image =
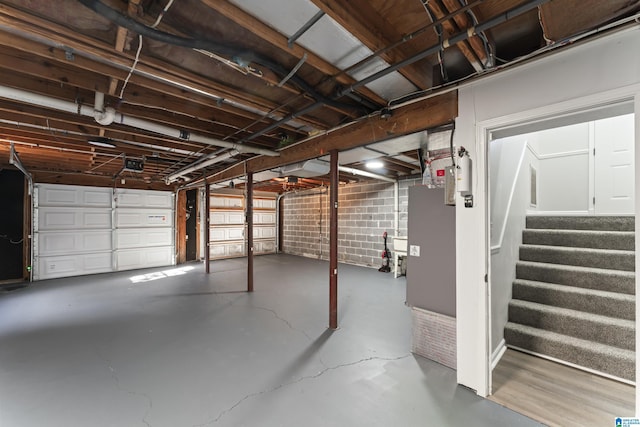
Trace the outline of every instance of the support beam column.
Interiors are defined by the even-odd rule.
[[[253,280],[254,276],[253,261],[254,248],[253,241],[253,172],[247,172],[246,179],[246,211],[247,233],[247,292],[253,292]]]
[[[338,262],[337,258],[338,252],[338,186],[339,182],[338,178],[338,151],[334,149],[330,151],[330,230],[329,237],[330,255],[329,259],[330,269],[330,287],[329,292],[330,296],[329,321],[329,327],[334,330],[338,328],[337,311],[337,286]]]
[[[206,182],[205,187],[205,212],[202,214],[205,219],[205,234],[204,238],[205,242],[205,252],[204,257],[205,267],[205,271],[208,275],[210,272],[210,209],[210,184]]]

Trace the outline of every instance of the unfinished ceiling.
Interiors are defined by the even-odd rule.
[[[541,1],[497,0],[295,0],[58,0],[0,0],[0,167],[9,167],[11,146],[37,181],[170,189],[188,183],[227,181],[247,170],[263,172],[264,189],[277,191],[321,184],[321,178],[303,177],[297,183],[285,181],[283,166],[326,155],[331,148],[346,152],[341,155],[341,181],[358,179],[351,169],[364,170],[364,160],[376,158],[385,164],[377,173],[393,179],[420,171],[417,151],[425,135],[403,136],[450,123],[456,114],[456,92],[447,92],[461,80],[487,73],[568,43],[612,23],[622,23],[640,10],[640,1],[553,0]],[[443,96],[425,99],[442,91]]]

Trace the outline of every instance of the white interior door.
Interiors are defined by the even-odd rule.
[[[595,121],[594,131],[595,143],[595,214],[600,215],[633,215],[634,208],[634,114],[630,114]]]

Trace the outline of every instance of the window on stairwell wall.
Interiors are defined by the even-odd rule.
[[[531,207],[537,207],[537,172],[536,168],[531,165],[530,166],[530,203],[529,203]]]

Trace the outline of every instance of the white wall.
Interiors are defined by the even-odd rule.
[[[543,212],[587,213],[589,208],[589,123],[584,123],[545,130],[532,134],[536,137],[531,139],[531,145],[540,162],[540,167],[538,171],[538,188],[539,192],[538,209]]]
[[[519,249],[527,212],[530,208],[529,203],[530,189],[530,165],[537,166],[538,161],[529,148],[527,143],[530,135],[523,135],[491,141],[489,152],[490,156],[491,218],[492,223],[491,238],[491,272],[490,276],[491,290],[491,347],[492,355],[501,349],[503,337],[503,331],[508,319],[508,303],[511,298],[513,282],[515,278],[515,264],[519,257]],[[500,156],[494,156],[494,148],[499,150]]]
[[[486,159],[487,134],[491,130],[535,119],[539,120],[599,104],[633,98],[640,90],[640,55],[629,54],[640,50],[640,28],[635,28],[584,44],[577,44],[558,53],[539,60],[478,81],[459,90],[459,115],[456,121],[455,146],[463,146],[469,151],[473,164],[473,191],[475,203],[473,208],[465,208],[463,198],[458,196],[456,211],[457,300],[458,382],[477,391],[481,396],[489,393],[490,384],[489,371],[490,349],[488,301],[488,288],[484,280],[487,269],[488,237],[486,194],[487,190]]]

